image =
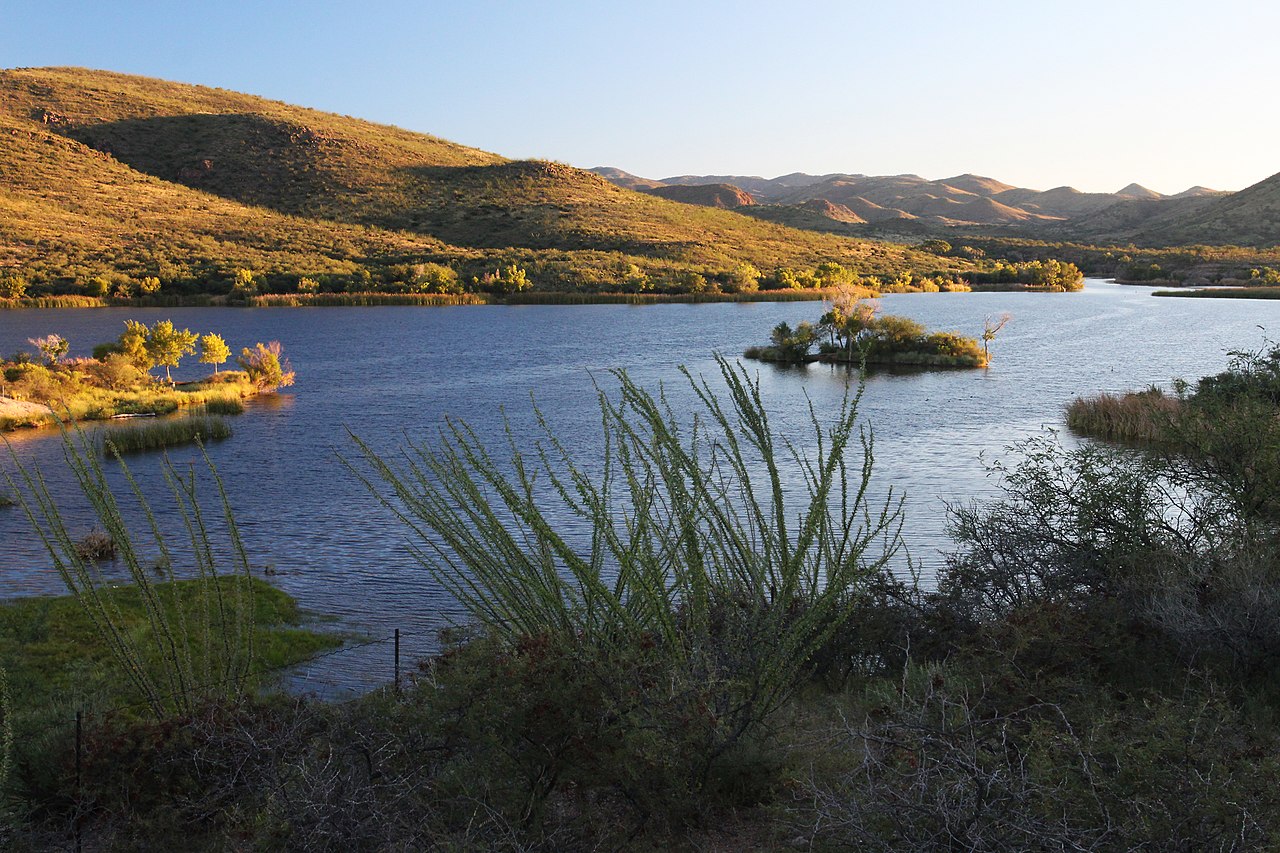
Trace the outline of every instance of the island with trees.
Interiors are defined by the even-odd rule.
[[[200,334],[176,327],[169,319],[149,325],[129,319],[117,340],[94,347],[92,358],[67,358],[71,346],[66,338],[56,333],[28,340],[36,352],[19,351],[0,361],[0,431],[53,424],[59,421],[101,420],[115,417],[168,414],[190,407],[216,408],[223,412],[240,410],[240,400],[294,383],[294,374],[278,341],[243,348],[236,360],[239,370],[221,370],[233,350],[218,333]],[[170,372],[191,354],[214,368],[212,374],[198,381],[175,383]],[[165,369],[162,377],[152,375],[157,368]]]
[[[954,332],[928,332],[923,325],[904,316],[879,315],[879,305],[850,291],[837,293],[829,309],[817,323],[801,322],[793,328],[787,323],[780,323],[771,331],[771,345],[747,348],[745,357],[764,361],[797,364],[819,361],[828,363],[937,368],[985,368],[990,363],[989,344],[1011,317],[1007,314],[988,319],[980,338],[967,337]],[[816,344],[819,350],[816,354],[811,351]]]

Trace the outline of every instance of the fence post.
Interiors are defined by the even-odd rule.
[[[396,628],[394,632],[394,684],[395,690],[398,694],[401,688],[400,675],[400,629]]]
[[[82,716],[82,709],[77,709],[75,719],[75,791],[76,805],[74,817],[74,824],[75,846],[76,853],[81,853],[82,849]]]

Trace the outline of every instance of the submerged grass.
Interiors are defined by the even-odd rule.
[[[115,453],[133,453],[199,442],[222,440],[232,435],[232,429],[226,421],[219,417],[199,416],[173,420],[154,422],[139,426],[104,428],[99,435],[99,448],[102,455],[109,456]]]
[[[1092,397],[1075,399],[1067,406],[1066,419],[1068,427],[1077,433],[1107,440],[1151,442],[1168,441],[1172,427],[1182,410],[1182,402],[1177,398],[1166,395],[1160,389],[1153,387],[1141,392],[1130,392],[1120,395],[1104,393]]]

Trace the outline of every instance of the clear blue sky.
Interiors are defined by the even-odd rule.
[[[1236,190],[1280,171],[1279,52],[1271,44],[1280,26],[1280,4],[1258,2],[967,0],[963,2],[696,2],[399,2],[63,2],[59,0],[0,0],[0,66],[79,65],[228,88],[434,134],[511,157],[542,157],[582,166],[613,165],[647,177],[694,173],[777,175],[788,172],[918,173],[934,179],[970,171],[1041,190],[1066,183],[1091,191],[1113,191],[1133,180],[1166,193],[1197,184]]]

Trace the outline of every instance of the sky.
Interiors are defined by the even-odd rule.
[[[1132,181],[1168,194],[1196,185],[1235,191],[1280,171],[1280,111],[1275,104],[1280,58],[1270,41],[1280,27],[1280,3],[1248,2],[993,0],[838,2],[667,2],[496,2],[492,0],[391,2],[173,2],[0,0],[0,67],[75,65],[226,88],[432,134],[514,158],[545,158],[583,167],[614,166],[652,179],[681,174],[914,173],[935,179],[970,172],[1041,190],[1068,184],[1087,191],[1115,191]]]

